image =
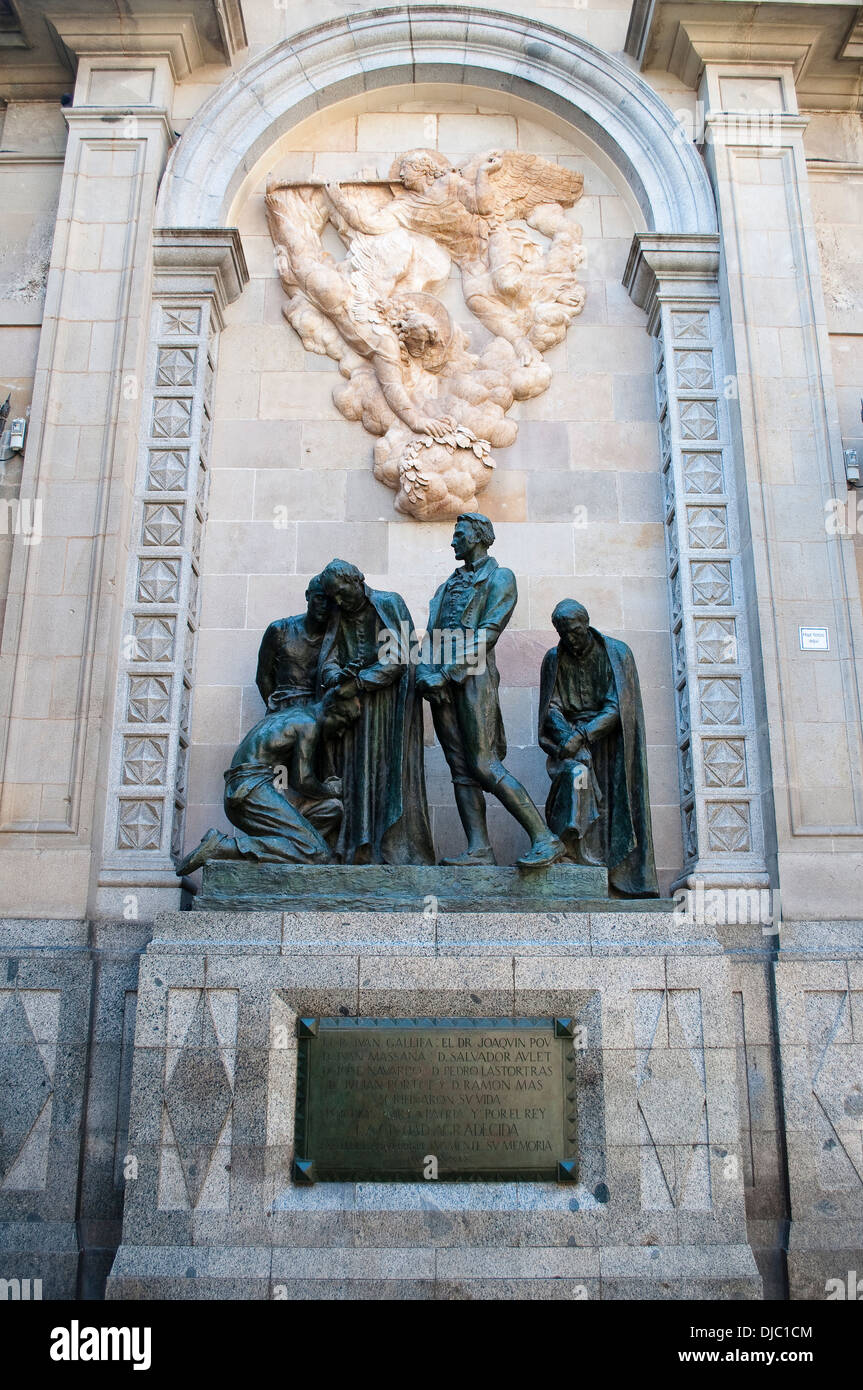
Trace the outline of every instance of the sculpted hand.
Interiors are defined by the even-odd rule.
[[[439,698],[446,685],[446,679],[440,671],[428,671],[418,677],[417,682],[417,688],[421,694],[432,702]]]
[[[532,365],[541,361],[541,355],[535,348],[528,338],[522,336],[514,345],[514,349],[520,366],[527,367]]]
[[[586,741],[584,735],[579,732],[575,732],[566,742],[563,746],[562,751],[566,757],[575,757],[586,745]]]
[[[420,431],[428,434],[436,440],[444,439],[447,435],[452,434],[456,427],[456,421],[451,416],[445,416],[438,419],[429,416],[421,420]]]

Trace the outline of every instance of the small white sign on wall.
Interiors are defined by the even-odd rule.
[[[811,627],[799,626],[799,640],[801,651],[829,651],[829,638],[828,629],[823,627]]]

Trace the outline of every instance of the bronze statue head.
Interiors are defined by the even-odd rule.
[[[457,559],[463,559],[478,548],[487,551],[494,542],[495,538],[494,528],[489,518],[479,513],[462,513],[457,519],[453,537],[451,544]]]
[[[326,624],[328,609],[328,598],[324,587],[323,578],[320,574],[312,578],[305,592],[305,596],[307,604],[307,616],[314,627],[321,628]]]
[[[574,599],[565,599],[557,604],[552,614],[552,622],[559,635],[561,644],[566,652],[573,656],[583,656],[592,642],[588,610]]]
[[[341,609],[349,613],[357,612],[366,603],[365,582],[363,573],[354,565],[341,559],[334,559],[323,570],[320,576],[326,596]]]

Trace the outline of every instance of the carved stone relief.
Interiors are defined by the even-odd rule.
[[[575,275],[584,258],[580,226],[563,215],[581,197],[583,177],[538,156],[504,150],[473,156],[454,166],[437,150],[411,150],[396,159],[387,182],[268,185],[266,200],[268,220],[287,303],[282,311],[308,350],[335,359],[343,379],[332,393],[337,409],[375,435],[374,476],[396,492],[395,509],[420,519],[445,519],[473,509],[495,466],[493,451],[514,443],[518,425],[506,415],[514,402],[538,396],[549,387],[552,372],[542,355],[561,342],[586,299]],[[458,268],[466,307],[486,331],[487,342],[475,352],[463,327],[455,322],[440,296],[454,265]],[[327,228],[332,228],[347,250],[339,260],[327,248]]]

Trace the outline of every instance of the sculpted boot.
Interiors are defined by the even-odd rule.
[[[550,832],[546,832],[535,841],[528,852],[516,861],[517,867],[522,868],[528,868],[547,867],[567,857],[567,849],[561,840]]]
[[[440,858],[441,866],[465,867],[476,866],[494,866],[497,862],[488,838],[484,793],[481,788],[471,783],[454,783],[454,791],[461,822],[468,840],[468,848],[460,855]]]

